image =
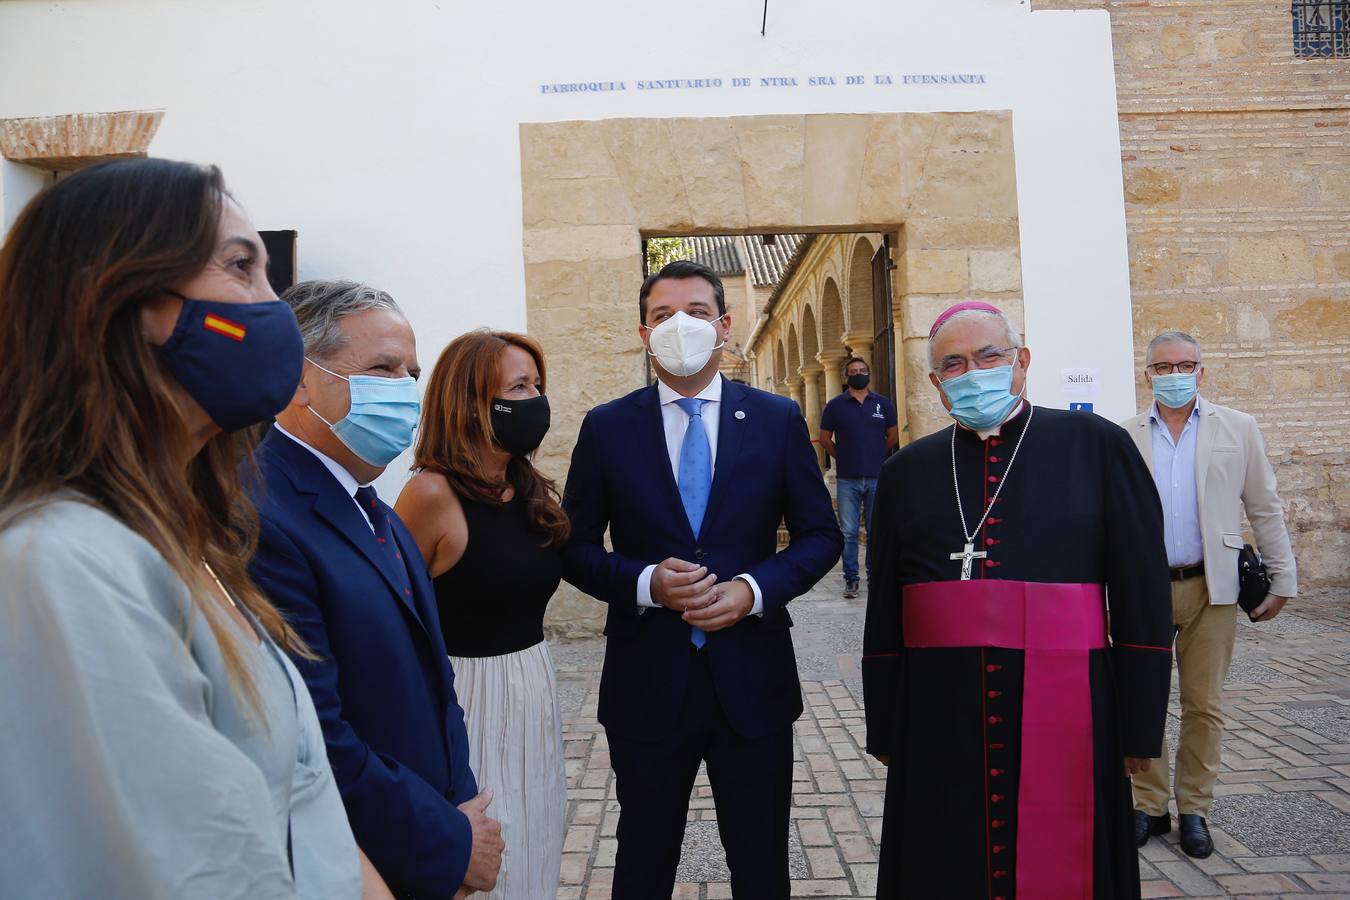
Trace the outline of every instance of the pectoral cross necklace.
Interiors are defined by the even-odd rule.
[[[956,465],[956,430],[958,426],[953,425],[951,444],[951,453],[953,482],[965,543],[962,551],[950,554],[950,559],[954,561],[958,560],[962,561],[961,580],[971,580],[973,560],[987,558],[987,551],[974,551],[975,539],[990,513],[1007,479],[1028,430],[1034,409],[1029,403],[1027,421],[1010,457],[1003,477],[1000,481],[986,509],[972,532],[966,534],[966,525]]]

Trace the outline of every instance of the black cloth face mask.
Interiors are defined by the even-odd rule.
[[[493,399],[491,409],[491,426],[497,445],[514,457],[523,457],[533,452],[540,444],[550,428],[551,412],[547,396],[541,395],[533,398],[522,400]]]
[[[847,380],[849,387],[855,390],[861,390],[867,387],[870,382],[870,375],[866,373],[858,373],[848,376]]]

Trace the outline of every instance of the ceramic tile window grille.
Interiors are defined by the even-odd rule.
[[[1350,0],[1292,0],[1293,38],[1295,56],[1305,58],[1350,58]]]

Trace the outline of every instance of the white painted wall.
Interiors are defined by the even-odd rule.
[[[47,181],[48,177],[43,171],[33,167],[0,159],[0,235],[6,233],[29,199],[39,191]]]
[[[1030,12],[1028,0],[863,0],[824,6],[811,0],[770,0],[767,37],[760,37],[760,0],[688,0],[674,5],[605,0],[566,4],[319,0],[75,0],[8,0],[0,4],[0,118],[150,108],[167,110],[153,154],[218,163],[260,228],[298,228],[300,277],[353,277],[391,290],[414,322],[425,367],[454,335],[474,326],[525,327],[518,144],[518,123],[627,116],[701,116],[794,113],[1013,109],[1028,339],[1035,354],[1029,388],[1038,403],[1064,405],[1058,378],[1063,367],[1100,367],[1104,384],[1095,409],[1115,420],[1134,412],[1129,292],[1111,37],[1106,12]],[[636,79],[798,76],[799,88],[636,91]],[[901,86],[903,73],[984,73],[982,86]],[[543,94],[540,84],[593,80],[628,82],[627,92]],[[8,167],[0,172],[5,210],[31,186]],[[808,75],[868,75],[865,86],[808,87]],[[390,495],[402,478],[396,462],[382,487]],[[880,72],[896,76],[892,87],[869,83]]]

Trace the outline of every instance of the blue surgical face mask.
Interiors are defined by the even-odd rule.
[[[176,380],[222,430],[229,433],[266,420],[284,409],[293,397],[302,371],[303,343],[299,326],[288,304],[278,300],[253,303],[233,303],[192,299],[173,293],[184,302],[172,335],[158,350]]]
[[[1021,396],[1011,394],[1013,366],[1000,366],[988,369],[973,369],[960,376],[940,382],[943,391],[951,405],[950,414],[957,422],[974,431],[985,431],[1002,424]]]
[[[1197,374],[1194,372],[1152,376],[1153,394],[1158,403],[1170,408],[1178,409],[1186,406],[1197,395]]]
[[[342,376],[309,359],[317,368],[348,382],[351,399],[350,410],[344,418],[332,424],[310,406],[310,411],[328,425],[335,435],[358,457],[372,466],[385,467],[411,445],[420,414],[420,398],[415,380],[410,377],[394,378],[360,375]]]

